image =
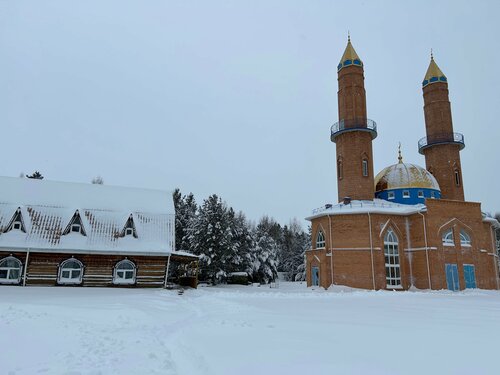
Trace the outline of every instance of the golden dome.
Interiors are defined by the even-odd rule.
[[[338,71],[344,67],[352,65],[363,66],[362,62],[351,43],[350,39],[350,35],[348,38],[348,42],[339,64],[338,67]]]
[[[414,188],[426,188],[440,191],[440,189],[437,181],[432,174],[425,169],[417,165],[407,163],[403,163],[401,159],[399,163],[387,167],[377,174],[375,178],[375,191],[381,191],[389,189]]]

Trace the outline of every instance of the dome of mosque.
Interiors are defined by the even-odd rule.
[[[385,168],[375,177],[375,190],[380,191],[390,189],[413,188],[425,188],[437,190],[440,190],[438,183],[432,174],[425,169],[417,165],[401,162]]]
[[[434,176],[427,170],[417,165],[403,162],[401,152],[399,152],[399,162],[383,169],[375,178],[375,197],[377,198],[404,204],[424,204],[426,199],[439,199],[441,196],[439,185]]]

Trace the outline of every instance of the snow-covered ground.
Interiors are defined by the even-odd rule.
[[[182,296],[175,291],[126,289],[0,287],[0,374],[194,374],[468,374],[499,374],[498,347],[500,336],[500,293],[492,291],[441,292],[327,291],[306,289],[303,284],[281,283],[279,288],[231,286],[209,287],[186,291]]]

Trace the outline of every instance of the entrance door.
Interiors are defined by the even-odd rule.
[[[445,264],[447,287],[449,290],[456,291],[460,289],[459,281],[458,276],[458,271],[457,264]]]
[[[475,267],[474,265],[464,264],[463,268],[464,268],[465,288],[476,288]]]
[[[319,267],[315,266],[313,266],[312,269],[312,286],[319,286]]]

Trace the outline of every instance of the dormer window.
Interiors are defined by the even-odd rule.
[[[126,237],[131,236],[135,238],[137,238],[138,237],[133,218],[133,217],[132,213],[127,220],[121,234],[122,237]]]
[[[27,232],[26,231],[24,224],[20,207],[19,207],[12,218],[10,223],[5,231],[6,232],[13,230],[19,230],[23,232]]]
[[[78,209],[73,216],[69,223],[65,229],[62,234],[64,235],[68,235],[70,233],[78,233],[86,237],[86,233]]]

